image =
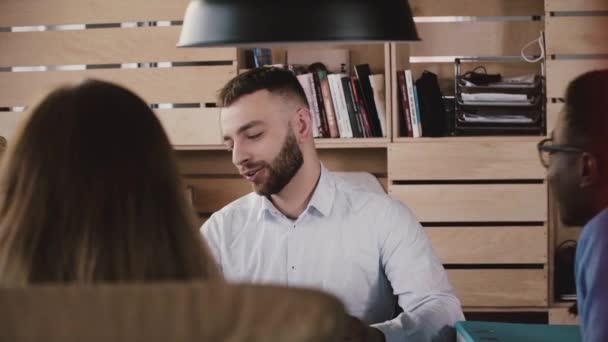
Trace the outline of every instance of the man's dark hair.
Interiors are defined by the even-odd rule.
[[[592,71],[579,76],[568,85],[566,93],[565,120],[573,140],[590,146],[589,147],[597,146],[608,140],[608,69]]]
[[[242,97],[260,90],[267,90],[275,95],[288,96],[294,96],[300,100],[305,104],[308,105],[307,99],[305,93],[296,76],[291,71],[275,67],[263,67],[250,70],[237,76],[228,82],[221,90],[219,96],[219,101],[221,106],[229,106]]]

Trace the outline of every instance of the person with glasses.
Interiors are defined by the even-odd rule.
[[[578,77],[569,84],[566,93],[565,106],[549,139],[542,140],[537,146],[542,164],[547,168],[547,181],[556,198],[559,208],[561,220],[567,225],[585,225],[579,240],[576,253],[575,270],[578,309],[580,317],[583,341],[608,341],[608,325],[605,320],[608,315],[608,69],[586,73]]]

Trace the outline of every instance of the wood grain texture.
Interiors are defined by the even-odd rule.
[[[543,0],[462,0],[458,1],[448,0],[437,0],[433,1],[425,0],[410,0],[409,3],[414,16],[522,16],[543,15],[544,11]]]
[[[0,32],[0,43],[3,52],[0,56],[0,66],[30,66],[125,63],[203,61],[236,61],[237,48],[203,48],[189,49],[176,47],[181,26],[166,27],[108,28],[62,31],[24,32]]]
[[[411,208],[416,217],[422,222],[543,222],[547,220],[547,192],[545,184],[448,184],[426,185],[400,185],[390,184],[389,189],[389,194],[398,199]]]
[[[236,74],[236,68],[232,66],[202,66],[200,67],[154,68],[136,69],[105,69],[78,71],[19,72],[10,72],[0,73],[0,107],[7,107],[25,105],[29,105],[36,100],[59,85],[74,84],[88,78],[95,78],[110,81],[128,87],[144,98],[149,103],[215,103],[218,89]]]
[[[21,122],[26,116],[26,114],[22,112],[0,112],[0,136],[4,137],[8,142],[10,144]]]
[[[445,142],[427,142],[395,143],[390,145],[388,149],[388,161],[389,179],[394,180],[470,180],[479,179],[483,180],[498,179],[544,179],[545,171],[539,160],[535,142],[521,141],[514,139],[511,141],[495,141],[459,142],[455,141]]]
[[[525,226],[489,227],[448,227],[442,228],[438,227],[426,228],[425,230],[437,255],[443,264],[547,264],[547,228],[542,226]]]
[[[608,11],[608,3],[604,0],[545,0],[545,9],[547,12],[570,11]]]
[[[466,307],[498,307],[502,306],[513,307],[542,307],[547,305],[547,279],[545,270],[529,269],[479,269],[473,270],[454,269],[446,271],[451,282],[466,311]]]
[[[547,17],[545,22],[546,38],[546,47],[548,55],[561,54],[569,55],[582,54],[608,54],[608,17],[602,16],[578,16],[574,17]]]
[[[584,73],[589,71],[608,68],[608,59],[590,59],[568,60],[555,60],[551,59],[547,61],[547,98],[563,98],[569,82]]]
[[[0,5],[0,27],[50,25],[137,22],[182,20],[189,0],[176,0],[172,1],[156,0],[135,0],[123,1],[89,0],[85,1],[77,0],[54,0],[51,7],[48,2],[33,0],[1,0]]]
[[[478,22],[438,23],[417,23],[417,28],[422,41],[416,42],[411,42],[411,56],[517,56],[525,44],[537,38],[544,25],[539,21],[483,21]]]
[[[580,325],[579,317],[573,315],[568,312],[568,308],[549,308],[549,324],[572,325]]]
[[[318,151],[319,158],[325,167],[332,171],[341,172],[368,172],[378,176],[384,176],[387,172],[387,159],[386,151],[382,149],[378,150],[374,149],[323,149]],[[177,154],[180,167],[182,173],[188,175],[238,175],[236,168],[232,163],[231,158],[231,153],[226,150],[219,150],[215,151],[178,151]]]
[[[156,112],[173,146],[216,144],[222,144],[223,140],[221,135],[219,118],[220,108],[184,108],[182,109],[175,109],[157,110]]]
[[[550,102],[548,103],[547,104],[547,113],[546,111],[547,119],[547,135],[550,135],[551,133],[554,129],[558,119],[560,111],[563,109],[564,105],[563,103],[554,103]]]

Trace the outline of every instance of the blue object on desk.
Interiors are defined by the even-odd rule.
[[[457,335],[457,342],[576,342],[581,341],[581,338],[579,326],[573,325],[552,325],[530,324],[522,324],[474,321],[460,321],[455,324]]]

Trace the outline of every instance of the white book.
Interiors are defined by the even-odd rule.
[[[301,85],[305,93],[309,106],[309,110],[311,113],[312,119],[312,123],[313,137],[321,137],[319,129],[320,121],[317,99],[313,76],[310,72],[306,74],[301,74],[296,76]]]
[[[350,120],[348,120],[348,114],[344,97],[341,86],[341,78],[346,74],[329,74],[328,78],[330,86],[330,91],[332,95],[337,122],[340,133],[340,137],[347,138],[352,138],[352,131],[350,127]]]
[[[378,117],[381,127],[383,137],[387,137],[386,116],[385,86],[384,75],[382,74],[374,74],[369,76],[370,82],[372,89],[375,104]]]
[[[350,114],[349,114],[345,96],[345,91],[343,85],[342,78],[347,77],[347,74],[338,74],[335,80],[337,86],[338,92],[338,99],[342,114],[343,125],[345,128],[348,137],[353,139],[354,135],[352,128],[352,124],[350,118]]]
[[[405,76],[407,88],[408,98],[410,109],[410,116],[412,124],[413,137],[416,138],[421,137],[421,127],[416,114],[417,110],[414,92],[414,87],[412,75],[411,70],[407,69],[405,72]]]

